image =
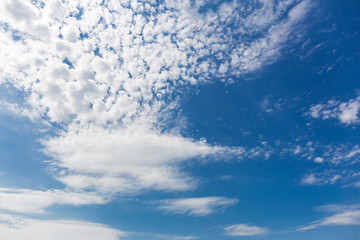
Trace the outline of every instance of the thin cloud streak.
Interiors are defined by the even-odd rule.
[[[219,197],[204,197],[200,198],[191,198],[171,199],[161,200],[155,203],[160,205],[158,209],[166,212],[172,214],[184,214],[196,216],[204,216],[212,214],[220,210],[237,204],[238,200],[233,198]]]
[[[317,221],[315,221],[310,224],[305,226],[301,226],[296,229],[298,231],[304,231],[314,229],[321,227],[330,226],[353,226],[360,225],[360,210],[351,210],[349,211],[345,211],[322,219]]]

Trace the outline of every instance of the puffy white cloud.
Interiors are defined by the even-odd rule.
[[[268,231],[267,229],[262,227],[245,224],[238,224],[234,225],[231,225],[224,228],[225,234],[231,236],[249,236],[262,235],[268,233]]]
[[[304,176],[301,181],[302,184],[307,185],[315,185],[320,183],[320,179],[317,178],[317,176],[316,178],[314,174],[311,174]]]
[[[5,0],[0,2],[0,22],[10,24],[10,26],[17,30],[31,35],[32,37],[45,39],[49,37],[50,29],[46,22],[41,21],[41,15],[36,6],[32,5],[30,1],[9,0]]]
[[[64,220],[42,220],[27,218],[5,214],[0,214],[0,238],[10,240],[28,240],[32,239],[43,240],[61,240],[65,239],[72,240],[96,240],[100,239],[107,240],[119,240],[121,236],[126,236],[126,233],[106,226],[105,225],[82,221]]]
[[[321,157],[316,157],[314,160],[314,162],[319,163],[321,163],[325,160]]]
[[[185,214],[197,216],[203,216],[211,214],[219,210],[220,209],[234,205],[239,201],[233,198],[219,197],[203,197],[201,198],[192,198],[170,199],[162,200],[158,202],[159,206],[158,209],[174,214]]]
[[[224,3],[219,5],[217,14],[210,12],[201,13],[197,11],[204,4],[198,4],[194,7],[190,1],[179,3],[166,2],[158,5],[140,2],[132,3],[130,8],[111,1],[107,3],[80,1],[68,2],[52,1],[46,2],[44,7],[24,1],[7,0],[3,2],[4,16],[1,21],[8,24],[10,29],[1,29],[3,44],[16,52],[2,55],[3,81],[9,81],[29,93],[28,102],[34,108],[54,122],[65,122],[78,121],[82,123],[93,121],[103,124],[120,121],[127,122],[134,118],[148,116],[148,110],[154,115],[166,105],[176,86],[194,84],[208,80],[210,76],[236,75],[257,69],[266,63],[274,60],[291,33],[290,29],[304,17],[311,6],[308,1],[303,1],[291,8],[293,1],[281,1],[277,3],[269,1],[260,4],[253,0],[240,17],[239,11],[244,8],[240,2]],[[45,24],[50,34],[48,39],[42,40],[43,34],[32,34],[26,24],[33,25],[35,20]],[[243,26],[245,22],[247,27],[231,32],[226,32],[227,25]],[[260,31],[265,38],[256,37],[251,41],[242,38],[241,34],[259,35]],[[21,31],[23,41],[16,41],[11,38],[14,31]],[[9,6],[15,6],[21,13],[10,15]],[[17,24],[20,17],[27,18],[21,26]],[[18,59],[19,54],[25,59],[24,64]],[[288,17],[282,18],[284,12],[289,12]],[[81,17],[76,17],[79,13],[82,8]],[[145,11],[149,16],[140,14]],[[230,22],[221,19],[232,19]],[[39,64],[28,64],[35,61]],[[56,10],[58,14],[50,14]]]
[[[354,124],[359,124],[359,118],[358,114],[360,109],[360,97],[357,97],[346,102],[342,102],[333,100],[329,100],[326,104],[320,104],[314,105],[310,107],[309,115],[314,118],[320,118],[325,120],[327,119],[334,118],[340,121],[341,123],[349,125]]]
[[[338,117],[341,122],[349,124],[353,123],[357,123],[359,119],[358,114],[360,107],[360,98],[358,98],[358,99],[354,101],[350,101],[346,103],[341,103],[339,107],[341,113],[340,114]]]
[[[60,190],[49,190],[43,191],[26,189],[22,189],[0,188],[0,209],[16,212],[25,213],[44,213],[46,208],[50,206],[55,204],[64,205],[73,205],[77,206],[87,204],[102,204],[106,202],[106,200],[94,194],[88,193],[78,193]]]

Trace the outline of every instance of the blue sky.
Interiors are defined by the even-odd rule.
[[[0,3],[0,200],[0,238],[13,240],[24,239],[150,240],[229,239],[279,240],[316,239],[359,239],[360,213],[359,195],[360,181],[359,157],[360,153],[359,125],[360,97],[360,1],[258,0],[234,1],[118,0],[97,1],[63,0],[7,0]]]

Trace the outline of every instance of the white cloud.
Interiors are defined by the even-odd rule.
[[[335,184],[338,180],[343,178],[343,176],[338,174],[333,174],[325,172],[323,174],[319,174],[315,175],[314,173],[308,174],[307,174],[301,179],[300,183],[304,185],[319,185],[317,186],[328,184]]]
[[[356,156],[360,153],[360,147],[357,145],[351,149],[346,155],[345,158],[350,159]]]
[[[44,240],[62,240],[66,239],[71,240],[96,240],[100,239],[107,240],[119,240],[121,236],[126,236],[126,233],[115,229],[110,228],[105,225],[82,221],[62,220],[40,220],[15,216],[4,214],[0,214],[0,238],[8,240],[25,240],[29,239]]]
[[[334,204],[330,204],[328,205],[324,205],[316,207],[315,210],[325,212],[332,212],[339,213],[352,210],[356,210],[360,208],[360,205],[356,204],[348,205]]]
[[[323,163],[324,159],[321,157],[316,157],[314,160],[314,162],[319,163]]]
[[[44,213],[46,208],[50,206],[55,204],[64,205],[72,205],[76,206],[88,204],[102,204],[106,202],[106,200],[94,194],[88,193],[79,193],[71,192],[60,190],[55,190],[39,191],[27,189],[22,189],[0,188],[0,209],[16,212],[25,213]]]
[[[257,69],[267,62],[274,60],[291,33],[290,29],[305,15],[310,5],[306,0],[291,8],[291,1],[282,1],[276,4],[271,1],[263,5],[252,2],[252,12],[244,12],[246,17],[239,17],[238,11],[225,11],[224,9],[242,9],[241,3],[224,3],[219,6],[219,17],[210,12],[199,14],[189,1],[175,4],[168,2],[164,5],[147,8],[145,3],[130,4],[135,8],[122,7],[114,1],[105,4],[83,1],[68,3],[63,3],[56,1],[46,2],[44,8],[31,4],[25,1],[20,4],[14,0],[3,1],[4,6],[14,6],[23,12],[12,17],[3,17],[2,21],[10,25],[10,29],[1,31],[2,44],[15,51],[2,55],[3,81],[9,81],[30,94],[27,100],[31,106],[54,122],[65,122],[78,121],[82,123],[93,121],[103,124],[121,121],[127,123],[135,118],[152,116],[154,121],[160,120],[154,116],[167,104],[175,86],[194,84],[208,80],[210,75],[239,74]],[[240,37],[232,37],[238,33],[223,34],[228,23],[221,20],[225,14],[227,18],[238,19],[240,26],[244,21],[248,25],[243,34],[254,31],[257,36],[259,31],[265,31],[265,37],[248,43]],[[34,24],[32,19],[46,24],[51,38],[41,41],[35,33],[34,38],[25,34],[30,34],[28,24]],[[24,41],[16,41],[11,38],[14,30],[22,32]],[[78,8],[85,9],[80,20],[72,17],[79,12]],[[27,21],[18,26],[18,16],[26,17]],[[138,13],[148,10],[152,17],[144,17]],[[289,17],[282,19],[283,11],[290,11]],[[59,9],[60,15],[46,14],[55,10]],[[72,64],[71,69],[63,62],[65,58]],[[219,65],[212,61],[214,57],[221,61]],[[165,8],[175,6],[179,11]],[[271,10],[276,8],[283,9],[279,12]],[[4,11],[4,16],[12,11]],[[28,64],[36,61],[39,64]],[[86,37],[79,39],[81,34]],[[24,61],[18,58],[20,54]]]
[[[333,100],[329,100],[326,104],[319,104],[311,106],[308,114],[314,118],[320,118],[324,120],[334,118],[338,120],[344,124],[350,125],[359,123],[359,118],[358,114],[360,109],[360,97],[357,97],[346,102],[342,102]]]
[[[234,148],[211,146],[204,141],[196,141],[179,135],[162,133],[147,130],[140,127],[134,128],[106,130],[100,127],[92,126],[77,132],[69,132],[60,136],[47,139],[44,143],[47,154],[53,157],[53,165],[62,170],[58,175],[57,179],[71,188],[78,190],[93,190],[104,193],[133,193],[143,189],[151,189],[171,191],[182,191],[192,189],[196,186],[196,180],[181,172],[181,164],[196,158],[202,158],[206,156],[213,156],[231,154],[239,155],[244,151],[240,148]]]
[[[345,103],[341,103],[339,107],[340,111],[339,120],[343,123],[349,124],[353,123],[357,123],[359,119],[358,114],[360,107],[360,98],[355,99],[357,100],[350,100],[350,101]]]
[[[170,199],[162,200],[157,203],[161,205],[157,208],[169,213],[176,214],[185,214],[197,216],[203,216],[211,214],[219,210],[236,204],[238,201],[237,199],[221,197],[204,197],[200,198],[192,198]]]
[[[225,234],[231,236],[249,236],[262,235],[268,233],[268,230],[265,228],[257,226],[254,226],[246,224],[237,224],[235,225],[231,225],[224,228]]]
[[[298,148],[298,151],[294,152],[294,146],[282,151],[285,153],[287,152],[298,155],[297,156],[319,164],[319,165],[305,174],[300,181],[300,184],[305,185],[316,185],[318,186],[328,184],[340,184],[346,187],[358,186],[359,179],[360,175],[354,166],[360,162],[358,158],[360,151],[359,146],[351,143],[341,144],[336,144],[324,145],[318,142],[310,142]],[[325,162],[327,164],[320,164]]]
[[[314,222],[306,226],[302,226],[296,229],[299,231],[303,231],[307,230],[314,229],[325,226],[339,226],[356,225],[360,225],[360,210],[349,210],[347,211],[341,212],[329,217],[324,218],[320,220]]]
[[[360,152],[360,148],[359,145],[355,145],[351,143],[332,144],[326,145],[322,144],[319,142],[315,142],[309,141],[303,146],[296,145],[295,150],[293,146],[291,149],[284,149],[284,152],[289,152],[298,155],[309,160],[312,160],[318,163],[326,162],[330,164],[336,165],[353,164],[357,163],[358,161],[357,157]]]
[[[10,0],[5,0],[0,2],[0,22],[4,23],[4,22],[8,23],[17,30],[24,32],[33,36],[37,38],[42,38],[46,39],[49,35],[50,28],[43,22],[41,20],[40,14],[37,8],[28,1]]]
[[[24,104],[8,102],[7,108],[33,119],[41,119],[62,125],[65,130],[60,130],[57,136],[43,139],[44,151],[53,158],[54,177],[75,191],[85,190],[105,194],[136,192],[145,189],[172,191],[182,191],[196,188],[196,180],[182,171],[181,166],[191,159],[216,156],[224,158],[228,155],[239,156],[245,150],[238,148],[212,146],[204,141],[195,140],[182,136],[180,130],[169,129],[168,122],[175,119],[173,113],[180,109],[178,98],[184,88],[211,81],[212,77],[226,77],[248,73],[276,60],[293,35],[294,31],[311,7],[310,1],[250,1],[246,7],[240,2],[220,3],[216,11],[198,12],[205,2],[193,5],[191,1],[166,1],[162,3],[130,1],[130,5],[117,1],[46,1],[44,6],[35,1],[6,0],[0,2],[0,47],[9,50],[0,52],[0,83],[10,84],[24,93]],[[15,32],[19,38],[14,40]]]
[[[189,240],[198,239],[198,237],[192,236],[177,236],[169,235],[159,234],[155,236],[159,237],[160,239],[169,240]]]
[[[312,174],[311,174],[304,176],[301,181],[302,184],[307,185],[316,185],[321,183],[321,180],[318,178],[314,176],[316,175]]]

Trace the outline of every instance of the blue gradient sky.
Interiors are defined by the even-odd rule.
[[[133,240],[240,239],[269,240],[326,239],[331,240],[360,238],[359,170],[360,142],[360,5],[359,1],[258,0],[236,1],[43,1],[7,0],[0,4],[0,213],[0,239],[102,239],[107,240],[126,239]]]

